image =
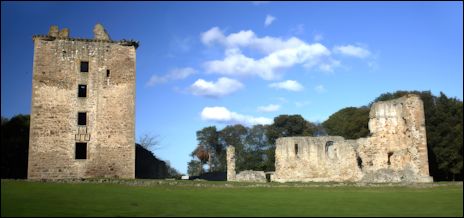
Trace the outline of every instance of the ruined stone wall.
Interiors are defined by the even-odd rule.
[[[278,138],[276,142],[275,161],[275,173],[272,180],[281,182],[294,181],[317,181],[321,182],[332,181],[358,181],[362,176],[361,170],[357,165],[356,159],[355,140],[345,140],[339,136],[327,136],[325,137],[288,137]]]
[[[363,170],[365,175],[363,180],[367,181],[390,182],[408,181],[427,182],[433,180],[429,175],[424,109],[422,101],[418,95],[408,95],[394,100],[378,102],[372,105],[370,113],[369,128],[371,133],[371,137],[364,139],[358,139],[359,148],[358,149],[359,155],[363,162]]]
[[[227,181],[233,181],[236,179],[235,162],[236,158],[235,157],[235,148],[236,147],[228,145],[226,149],[227,170]]]
[[[28,179],[49,179],[103,177],[134,178],[135,174],[135,142],[134,138],[135,80],[135,46],[122,44],[114,41],[105,40],[79,39],[68,38],[68,29],[65,34],[56,35],[57,28],[51,28],[48,36],[34,36],[34,52],[33,75],[28,174]],[[75,159],[75,142],[87,142],[87,154],[86,159]],[[78,112],[87,112],[87,124],[83,126],[77,126]],[[87,84],[86,97],[78,97],[78,84]],[[80,72],[80,61],[89,61],[89,73]]]
[[[272,180],[281,182],[292,181],[349,181],[354,182],[358,181],[369,182],[430,182],[434,180],[429,176],[424,112],[423,103],[418,95],[408,95],[400,98],[388,101],[378,102],[372,105],[370,113],[369,128],[371,133],[371,137],[354,140],[347,140],[339,136],[315,137],[284,137],[276,140],[276,170]]]

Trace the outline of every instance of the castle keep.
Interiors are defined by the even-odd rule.
[[[51,179],[100,177],[135,178],[135,147],[134,132],[135,86],[135,66],[137,42],[124,40],[118,41],[111,40],[108,34],[101,24],[97,24],[94,29],[94,39],[88,39],[70,38],[68,29],[59,30],[57,26],[52,26],[48,35],[33,35],[34,50],[31,115],[28,172],[28,179]]]
[[[423,104],[419,96],[410,94],[397,99],[374,103],[371,108],[369,124],[370,137],[353,140],[346,140],[342,137],[338,136],[310,137],[285,137],[277,139],[275,155],[276,159],[273,181],[285,182],[290,181],[325,181],[374,182],[430,182],[434,181],[429,175],[425,124]]]

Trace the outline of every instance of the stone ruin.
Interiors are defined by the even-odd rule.
[[[139,42],[126,40],[112,41],[102,24],[97,24],[93,30],[94,38],[90,39],[74,38],[70,37],[68,28],[59,30],[58,26],[51,26],[47,35],[33,35],[34,49],[31,113],[28,165],[28,179],[64,179],[87,178],[135,178],[135,172],[135,100],[136,50]]]
[[[363,182],[372,183],[395,182],[433,182],[433,178],[429,174],[425,122],[423,104],[419,96],[410,94],[400,98],[388,101],[381,101],[373,104],[369,116],[369,123],[370,137],[353,140],[347,140],[340,136],[304,137],[286,137],[278,138],[276,142],[275,159],[275,173],[271,176],[271,181],[282,182],[293,182],[297,181],[308,182]],[[234,150],[227,148],[228,180],[240,181],[235,174],[235,154],[230,154]]]
[[[249,182],[267,182],[266,177],[264,171],[256,171],[248,170],[242,171],[237,174],[236,175],[235,166],[235,147],[229,145],[226,149],[227,169],[227,181]]]

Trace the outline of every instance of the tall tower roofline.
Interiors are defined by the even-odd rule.
[[[137,49],[139,45],[139,41],[131,39],[129,40],[125,39],[117,40],[111,40],[106,30],[101,24],[97,23],[93,29],[94,35],[94,39],[82,38],[73,38],[69,37],[69,32],[70,32],[68,28],[64,28],[59,30],[58,26],[54,25],[51,26],[48,35],[41,34],[33,35],[32,39],[34,40],[38,39],[47,41],[62,40],[74,41],[95,42],[102,42],[119,44],[125,46],[133,46]]]

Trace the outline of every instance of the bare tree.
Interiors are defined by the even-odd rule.
[[[143,147],[148,150],[156,150],[161,148],[159,137],[159,135],[145,134],[141,136],[140,136],[138,140],[138,143]]]

